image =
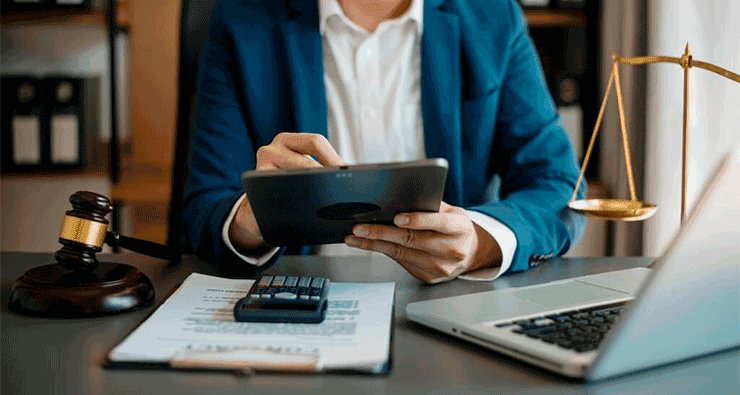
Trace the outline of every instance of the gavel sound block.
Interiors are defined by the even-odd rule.
[[[153,243],[124,237],[107,231],[108,222],[105,217],[113,208],[108,198],[92,192],[77,192],[70,197],[73,209],[65,213],[60,231],[59,240],[63,247],[54,254],[57,263],[44,265],[30,269],[13,284],[9,305],[12,311],[22,314],[35,316],[65,318],[88,317],[116,314],[134,310],[151,305],[155,295],[151,282],[141,271],[130,265],[97,261],[95,254],[101,251],[104,244],[119,246],[166,259],[170,257],[167,247]]]

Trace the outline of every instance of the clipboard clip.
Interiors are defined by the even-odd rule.
[[[316,353],[298,352],[278,348],[250,347],[237,347],[210,349],[183,349],[174,354],[169,363],[172,368],[186,370],[198,370],[225,371],[241,376],[252,376],[258,371],[293,372],[297,373],[318,372],[322,370],[323,364],[320,355]]]

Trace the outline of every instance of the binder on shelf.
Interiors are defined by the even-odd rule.
[[[1,160],[3,173],[28,173],[52,171],[72,171],[93,170],[106,171],[108,164],[108,146],[99,138],[100,82],[98,77],[51,76],[43,78],[28,76],[2,76],[2,98],[0,132],[2,137]]]
[[[565,74],[561,74],[551,79],[550,88],[565,129],[573,146],[577,159],[581,160],[583,156],[583,111],[580,100],[580,93],[579,78]]]
[[[580,103],[567,106],[558,106],[557,111],[560,116],[565,130],[573,147],[576,157],[580,162],[583,158],[583,141],[584,137],[583,130],[583,111]]]
[[[85,121],[83,115],[82,101],[81,97],[83,86],[81,79],[68,77],[48,77],[44,79],[45,99],[48,119],[47,120],[49,140],[49,162],[52,167],[81,167],[85,166],[84,155],[84,141]]]
[[[41,80],[31,76],[2,76],[2,95],[1,118],[2,154],[2,171],[20,171],[37,169],[42,167],[46,146],[44,138],[45,121],[44,110],[43,89],[41,85]]]

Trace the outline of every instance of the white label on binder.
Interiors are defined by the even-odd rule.
[[[13,162],[16,164],[39,164],[41,160],[40,127],[39,117],[34,116],[15,116],[12,120],[13,156]]]
[[[77,115],[53,115],[51,119],[50,129],[51,133],[51,159],[52,163],[61,164],[73,164],[79,162],[80,157],[79,146],[79,119]]]

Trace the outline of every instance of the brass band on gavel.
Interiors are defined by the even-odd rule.
[[[65,215],[62,222],[59,238],[75,242],[100,248],[104,245],[105,238],[107,234],[107,224],[97,222],[68,215]]]

